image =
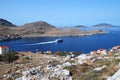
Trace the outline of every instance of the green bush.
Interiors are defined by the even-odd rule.
[[[8,54],[0,55],[0,61],[6,62],[10,63],[18,59],[20,57],[16,56],[16,53],[14,52],[9,52]]]
[[[58,52],[54,54],[61,56],[66,56],[71,55],[71,53],[69,52]],[[75,57],[81,54],[80,52],[72,52],[72,54],[74,54]]]
[[[2,55],[0,55],[0,61],[2,61]]]

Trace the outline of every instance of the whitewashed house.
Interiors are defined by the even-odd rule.
[[[9,47],[7,46],[0,46],[0,54],[5,54],[9,53]]]

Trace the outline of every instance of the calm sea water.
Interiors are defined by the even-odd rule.
[[[98,50],[96,49],[102,48],[109,49],[113,47],[113,46],[120,45],[120,28],[109,28],[105,29],[107,28],[103,29],[109,31],[109,33],[107,34],[98,35],[86,36],[81,37],[77,36],[71,37],[61,37],[59,38],[63,39],[63,42],[61,43],[55,43],[51,41],[53,41],[59,37],[41,37],[30,38],[26,38],[18,40],[12,41],[0,42],[0,46],[2,45],[6,45],[10,47],[11,50],[18,51],[33,51],[31,52],[40,51],[46,51],[51,50],[52,52],[61,51],[71,51],[82,52],[87,53],[93,50]],[[85,30],[92,29],[90,28],[86,28]],[[95,27],[94,29],[96,29]]]

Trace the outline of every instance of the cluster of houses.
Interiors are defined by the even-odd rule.
[[[99,54],[104,56],[109,54],[109,52],[115,53],[120,52],[120,46],[116,46],[112,47],[112,49],[108,50],[107,50],[103,48],[101,48],[95,51],[91,51],[90,54],[93,55]],[[50,51],[40,52],[35,52],[38,54],[52,54],[52,51],[48,50]],[[57,51],[59,52],[54,53],[59,55],[62,54],[61,51]]]
[[[90,54],[94,55],[95,54],[108,55],[109,53],[109,51],[115,53],[120,52],[120,46],[114,46],[113,48],[108,51],[108,50],[102,48],[97,50],[98,51],[91,51]]]
[[[91,51],[90,54],[94,55],[95,54],[108,55],[109,54],[107,50],[102,48],[100,49],[99,49],[96,51]],[[7,46],[0,46],[0,54],[5,54],[9,53],[9,47]],[[115,46],[110,50],[108,51],[112,52],[116,52],[114,53],[119,52],[120,52],[120,46]],[[43,53],[49,54],[53,54],[52,53],[51,51],[47,51]]]
[[[12,34],[11,35],[9,34],[7,35],[0,35],[0,41],[6,41],[10,40],[21,39],[22,37],[23,36]]]

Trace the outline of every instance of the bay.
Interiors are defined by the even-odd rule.
[[[107,49],[111,49],[113,46],[120,45],[120,28],[112,28],[106,29],[107,28],[103,29],[109,31],[109,33],[107,34],[100,34],[88,36],[74,36],[58,37],[37,37],[29,38],[25,38],[18,40],[8,41],[4,42],[0,42],[0,46],[6,45],[9,46],[10,50],[17,51],[30,51],[34,52],[39,51],[49,51],[49,50],[53,52],[60,51],[65,51],[69,52],[72,51],[77,52],[88,53],[93,50],[96,50],[102,48]],[[57,39],[59,38],[63,39],[63,42],[59,43],[52,42]],[[86,30],[88,30],[87,27]]]

